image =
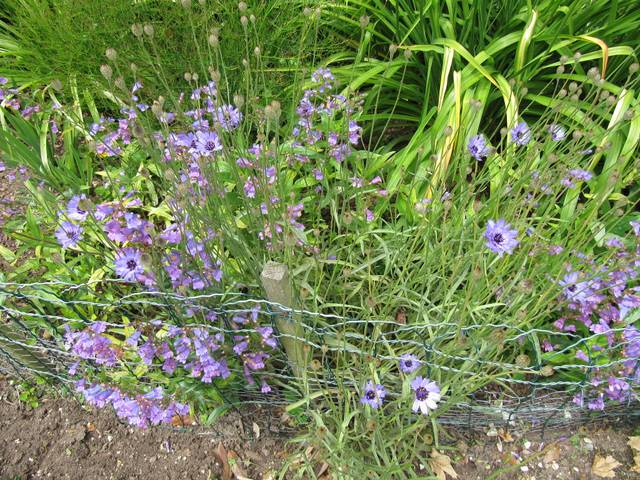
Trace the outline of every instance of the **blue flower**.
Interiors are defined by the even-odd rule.
[[[531,132],[526,122],[525,121],[519,123],[511,129],[511,138],[514,143],[520,146],[524,146],[528,144],[531,138]]]
[[[496,220],[498,221],[488,220],[486,231],[485,230],[486,245],[488,248],[496,253],[501,257],[505,253],[511,254],[516,247],[518,246],[519,242],[517,239],[518,232],[502,219]]]
[[[364,388],[364,392],[360,400],[362,404],[367,404],[376,409],[382,405],[384,397],[386,396],[386,391],[384,387],[379,384],[374,384],[370,379],[366,384]]]
[[[491,152],[490,148],[486,144],[485,139],[483,135],[476,135],[470,139],[468,143],[467,148],[469,152],[476,160],[481,161],[487,157]]]

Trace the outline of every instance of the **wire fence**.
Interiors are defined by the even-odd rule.
[[[27,284],[0,283],[0,372],[26,379],[36,376],[48,379],[58,387],[73,392],[79,378],[150,388],[197,382],[213,395],[207,400],[231,407],[254,404],[282,407],[323,408],[327,401],[343,398],[346,391],[358,395],[366,378],[373,372],[379,378],[400,378],[398,366],[408,353],[416,356],[425,375],[448,387],[436,415],[440,424],[485,431],[495,428],[540,431],[608,418],[640,418],[637,384],[638,358],[628,358],[629,341],[608,342],[617,330],[585,336],[548,329],[522,330],[507,324],[439,322],[402,323],[391,319],[358,319],[291,308],[279,303],[238,293],[208,293],[184,296],[174,292],[136,291],[124,281],[103,279],[87,283],[44,282]],[[616,372],[617,385],[626,385],[605,408],[589,408],[589,398],[602,398],[610,386],[606,372]],[[598,345],[599,355],[577,362],[574,352],[585,345]],[[538,347],[542,338],[560,338],[555,350],[542,354]],[[401,387],[387,386],[389,398],[402,396]],[[189,342],[191,349],[180,358],[180,347]],[[205,357],[216,365],[202,365]],[[214,371],[207,380],[207,366]],[[514,351],[530,352],[515,356]]]

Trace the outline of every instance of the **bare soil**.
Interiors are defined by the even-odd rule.
[[[219,459],[220,443],[232,459],[237,452],[237,469],[253,479],[268,478],[287,454],[284,446],[286,438],[279,430],[277,416],[258,407],[242,412],[234,411],[227,414],[213,427],[164,428],[158,427],[141,430],[122,423],[111,409],[96,410],[87,408],[71,398],[42,398],[38,407],[32,409],[18,401],[15,389],[0,379],[0,480],[51,478],[56,480],[71,479],[101,480],[170,479],[218,479],[223,477],[225,466]]]

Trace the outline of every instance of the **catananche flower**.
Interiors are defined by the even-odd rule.
[[[420,412],[425,415],[428,415],[430,410],[435,410],[441,398],[440,389],[435,382],[421,376],[417,376],[411,383],[412,388],[415,394],[415,399],[412,408],[413,412]]]
[[[531,132],[526,122],[523,121],[519,123],[511,129],[511,139],[515,144],[520,146],[524,146],[528,144],[531,138]]]
[[[216,109],[215,115],[217,123],[225,130],[230,131],[238,127],[242,119],[242,113],[238,109],[231,105],[224,105]]]
[[[414,371],[420,367],[421,362],[416,355],[412,354],[405,354],[400,357],[400,369],[405,373],[410,373]]]
[[[485,159],[490,154],[491,150],[487,144],[483,135],[476,135],[469,140],[467,147],[469,152],[476,160],[481,161]]]
[[[77,225],[67,221],[64,221],[56,231],[55,235],[58,241],[63,248],[77,247],[79,242],[82,238],[83,228],[79,225]]]
[[[558,141],[562,141],[566,136],[566,129],[562,126],[557,124],[553,124],[548,127],[548,131],[551,136],[552,140],[558,142]]]
[[[76,221],[83,222],[88,217],[88,212],[80,207],[82,201],[86,200],[86,196],[83,194],[73,196],[69,201],[67,205],[66,216],[70,219]]]
[[[640,220],[638,221],[632,221],[631,220],[630,225],[632,228],[635,236],[639,236],[640,238]]]
[[[195,147],[190,150],[193,156],[208,156],[213,155],[213,153],[222,149],[222,145],[216,133],[211,131],[197,131],[195,134]]]
[[[372,408],[376,409],[381,406],[386,395],[385,387],[379,384],[374,384],[370,379],[366,384],[364,388],[364,392],[361,398],[361,403],[370,405]]]
[[[127,281],[133,281],[137,279],[139,275],[144,274],[144,268],[142,264],[142,258],[139,250],[132,248],[125,248],[116,255],[115,262],[115,273]]]
[[[500,257],[505,253],[512,254],[513,250],[518,246],[519,242],[517,239],[518,232],[502,219],[496,220],[498,221],[488,220],[486,231],[485,230],[486,245],[489,249],[495,252]]]

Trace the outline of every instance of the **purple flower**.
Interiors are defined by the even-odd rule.
[[[531,133],[527,123],[523,121],[519,123],[514,127],[510,131],[512,140],[515,144],[520,146],[524,146],[528,144],[531,138]]]
[[[116,255],[115,262],[115,273],[128,282],[136,280],[138,276],[144,273],[144,268],[142,264],[141,254],[139,250],[132,248],[125,248]]]
[[[512,254],[513,250],[518,246],[519,242],[517,239],[518,232],[502,219],[495,221],[489,219],[485,233],[486,242],[486,246],[500,257],[505,253]]]
[[[411,386],[415,394],[415,399],[411,411],[416,412],[420,411],[423,415],[428,415],[430,410],[435,410],[437,407],[437,402],[441,400],[440,389],[435,382],[421,376],[417,376],[411,383]]]
[[[71,198],[67,205],[66,216],[70,219],[76,221],[82,222],[87,219],[88,212],[80,208],[79,205],[83,200],[86,200],[86,196],[83,194],[81,195],[76,195]]]
[[[222,150],[222,146],[216,133],[209,131],[197,131],[195,134],[195,147],[190,150],[193,156],[210,156],[216,151]]]
[[[558,141],[562,141],[566,136],[566,129],[562,126],[557,124],[553,124],[548,127],[548,131],[551,136],[552,140],[558,142]]]
[[[632,228],[635,236],[640,236],[640,221],[630,221],[630,225]]]
[[[82,239],[83,228],[79,225],[77,225],[67,221],[64,221],[56,231],[55,235],[58,241],[63,248],[69,248],[78,246],[78,242]]]
[[[405,373],[410,373],[414,371],[420,367],[422,362],[418,358],[415,354],[405,354],[400,357],[400,363],[399,361],[401,371]]]
[[[366,384],[364,388],[364,392],[360,400],[362,404],[367,404],[373,408],[373,409],[377,409],[381,406],[386,395],[386,391],[384,387],[379,384],[374,384],[370,379]]]
[[[238,127],[242,119],[242,113],[236,108],[231,105],[224,105],[218,108],[215,115],[218,123],[224,130],[230,131]]]
[[[490,154],[491,150],[486,144],[485,139],[483,135],[476,135],[470,139],[468,143],[467,148],[469,152],[476,160],[481,161],[485,159]]]

